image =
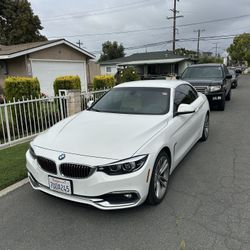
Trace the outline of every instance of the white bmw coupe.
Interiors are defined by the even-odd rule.
[[[209,126],[209,106],[206,96],[196,91],[189,83],[182,81],[153,80],[155,81],[141,81],[124,83],[113,88],[100,99],[86,110],[61,121],[45,132],[36,137],[30,144],[30,148],[26,154],[28,175],[33,188],[64,199],[92,205],[101,209],[119,209],[137,206],[146,200],[151,204],[157,204],[161,202],[166,194],[170,175],[177,165],[194,145],[200,140],[204,141],[208,138]]]

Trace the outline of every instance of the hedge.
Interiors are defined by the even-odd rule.
[[[4,94],[5,96],[8,101],[12,101],[14,97],[17,101],[19,99],[20,101],[23,97],[26,99],[30,99],[31,95],[33,97],[38,97],[40,94],[40,86],[39,82],[37,78],[19,77],[9,77],[5,79],[4,84]]]
[[[115,84],[115,80],[113,76],[105,75],[101,76],[95,76],[93,82],[93,86],[94,90],[108,88],[112,88]]]
[[[54,91],[55,95],[58,95],[60,89],[67,89],[65,90],[72,89],[77,89],[81,90],[81,84],[80,77],[78,76],[60,76],[62,77],[58,77],[55,79],[53,87],[54,87]]]

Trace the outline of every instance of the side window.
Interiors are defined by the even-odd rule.
[[[230,74],[228,69],[225,65],[224,67],[224,70],[226,75]]]
[[[174,112],[177,112],[178,108],[180,104],[190,104],[198,98],[198,94],[197,93],[191,86],[184,84],[179,86],[178,86],[175,91],[174,106]]]

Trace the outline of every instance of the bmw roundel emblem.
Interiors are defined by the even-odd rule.
[[[58,159],[61,160],[62,160],[67,156],[64,154],[60,154],[62,155],[59,155]]]

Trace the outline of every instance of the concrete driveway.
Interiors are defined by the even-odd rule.
[[[231,101],[226,103],[226,111],[212,111],[210,125],[210,136],[207,142],[197,144],[174,172],[171,178],[168,193],[164,201],[160,205],[155,207],[144,205],[133,209],[117,211],[101,211],[91,207],[58,199],[39,192],[34,192],[28,184],[5,196],[0,199],[0,249],[94,249],[135,249],[176,250],[185,245],[182,249],[191,250],[225,249],[240,250],[250,250],[250,118],[250,75],[240,77],[238,89],[233,90]]]

